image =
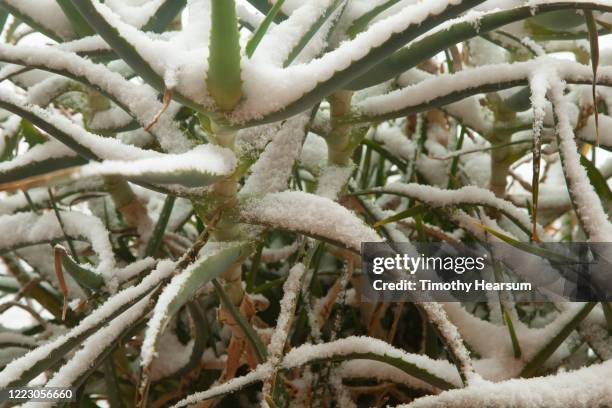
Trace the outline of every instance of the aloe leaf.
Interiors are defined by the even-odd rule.
[[[580,308],[580,309],[568,323],[564,325],[556,335],[539,351],[530,359],[521,371],[520,376],[525,377],[529,377],[534,376],[544,363],[557,349],[563,342],[591,311],[597,304],[596,302],[589,302]]]
[[[54,124],[47,118],[35,111],[19,104],[15,103],[11,99],[0,97],[0,107],[17,115],[29,121],[65,145],[69,147],[83,157],[89,159],[97,160],[99,158],[89,149],[81,144],[70,134]]]
[[[386,10],[399,2],[401,0],[387,0],[386,2],[379,5],[375,7],[369,11],[365,13],[358,18],[354,20],[350,27],[346,30],[349,37],[354,38],[359,32],[364,31],[370,22],[380,14]]]
[[[285,67],[289,66],[306,46],[314,36],[336,10],[345,0],[334,0],[326,10],[321,14],[301,37],[296,45],[292,48],[284,62],[283,65]]]
[[[45,351],[44,355],[33,350],[35,357],[27,354],[23,357],[28,359],[30,366],[24,370],[18,377],[7,382],[7,386],[14,387],[23,386],[44,371],[52,367],[64,358],[73,349],[78,346],[87,338],[95,333],[111,321],[145,296],[150,290],[140,293],[131,300],[117,304],[113,311],[98,322],[98,323],[79,331],[79,325],[74,330],[75,335],[70,335],[54,341],[45,347]],[[111,296],[107,302],[114,300]],[[2,370],[0,377],[5,373]],[[10,363],[5,369],[10,368]]]
[[[274,4],[270,10],[266,15],[265,19],[260,23],[255,32],[250,39],[246,46],[246,53],[248,57],[251,57],[254,53],[262,39],[277,15],[283,5],[285,0],[277,0]]]
[[[144,367],[148,367],[151,363],[160,338],[169,321],[193,296],[199,288],[216,278],[237,262],[249,255],[253,248],[251,242],[241,241],[224,243],[209,243],[201,250],[206,253],[173,278],[169,284],[164,289],[156,305],[145,335],[143,346],[142,360]]]
[[[264,118],[249,123],[250,125],[274,122],[294,115],[304,111],[335,91],[344,87],[354,79],[364,74],[378,64],[381,60],[399,49],[405,44],[439,24],[458,15],[485,1],[483,0],[467,0],[455,5],[451,5],[439,14],[430,17],[418,25],[412,25],[400,32],[392,34],[388,39],[378,46],[371,49],[368,54],[361,58],[356,60],[346,68],[336,71],[330,78],[319,83],[315,88],[301,96],[299,100],[289,104],[282,110],[268,115]]]
[[[378,354],[371,352],[367,353],[351,353],[334,356],[326,359],[314,360],[309,361],[309,364],[312,363],[327,361],[346,361],[356,359],[362,359],[378,361],[388,364],[401,370],[407,374],[443,390],[446,390],[456,388],[455,385],[418,366],[399,357],[392,357],[385,354]],[[367,377],[367,373],[364,373],[364,377]]]
[[[537,14],[555,10],[572,9],[575,3],[560,2],[556,3],[543,4],[518,7],[508,10],[490,13],[479,19],[477,25],[470,21],[456,23],[445,29],[432,34],[411,44],[380,61],[371,70],[355,79],[346,87],[350,89],[362,89],[388,80],[405,71],[418,65],[421,61],[434,56],[453,45],[517,21],[523,20]],[[594,2],[581,4],[581,8],[605,11],[612,11],[612,7],[601,5]]]
[[[83,18],[77,9],[73,5],[70,0],[56,0],[59,5],[70,22],[72,26],[75,31],[80,37],[84,37],[93,35],[96,33]]]
[[[157,33],[160,33],[164,31],[180,13],[184,8],[187,3],[187,0],[165,0],[149,20],[141,29],[143,31],[149,31]]]
[[[234,305],[225,292],[222,286],[218,283],[216,279],[213,279],[212,282],[215,288],[215,290],[223,305],[230,313],[245,335],[259,363],[265,362],[267,358],[267,352],[261,340],[253,328],[238,308]]]
[[[0,184],[10,183],[32,177],[41,176],[59,170],[85,164],[88,161],[79,156],[64,156],[50,158],[39,161],[35,161],[3,171],[0,170]]]
[[[5,11],[11,14],[28,25],[51,39],[60,43],[69,38],[64,38],[60,33],[56,32],[47,26],[28,15],[22,12],[19,8],[15,7],[9,2],[4,0],[0,0],[0,7]]]
[[[158,252],[164,236],[165,232],[176,198],[174,195],[168,195],[165,200],[161,211],[148,243],[145,250],[145,256],[154,256]]]
[[[76,282],[83,287],[93,291],[98,291],[104,286],[104,280],[100,275],[89,269],[80,265],[68,255],[67,251],[60,245],[55,245],[54,251],[60,255],[61,263],[65,271],[69,273]]]
[[[461,202],[457,202],[452,205],[482,206],[497,210],[504,214],[506,217],[527,234],[530,234],[530,224],[526,221],[521,221],[520,215],[517,209],[514,213],[510,213],[512,208],[503,208],[503,202],[495,202],[496,198],[493,202],[481,201],[467,201],[463,198]],[[373,188],[352,192],[351,195],[358,196],[372,194],[390,194],[417,200],[431,207],[443,207],[443,205],[436,204],[435,202],[428,202],[427,198],[425,195],[408,191],[398,191],[392,188]],[[444,190],[454,195],[457,190]]]
[[[143,78],[143,80],[159,91],[163,91],[165,88],[164,80],[150,65],[140,54],[132,44],[120,35],[119,31],[114,27],[98,12],[93,3],[94,0],[69,0],[73,5],[81,14],[89,24],[135,72]]]
[[[206,79],[208,90],[215,101],[223,110],[230,111],[236,106],[242,97],[241,78],[239,32],[234,0],[212,0],[211,17],[211,27],[208,62],[209,66]]]
[[[30,188],[34,186],[51,184],[99,176],[120,176],[128,178],[134,182],[147,184],[178,185],[189,187],[203,187],[211,184],[232,173],[236,164],[235,156],[229,150],[210,145],[201,145],[196,148],[183,154],[161,154],[140,160],[126,161],[104,161],[100,163],[91,163],[83,166],[64,169],[28,178],[0,184],[0,190],[10,190]]]

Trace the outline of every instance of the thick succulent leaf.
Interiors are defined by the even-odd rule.
[[[33,350],[22,357],[11,362],[0,372],[0,386],[4,388],[8,386],[23,386],[44,371],[52,367],[64,358],[73,349],[83,343],[85,339],[94,334],[114,319],[120,315],[146,296],[158,285],[160,281],[168,277],[173,270],[174,263],[167,261],[162,261],[153,273],[146,276],[140,284],[126,289],[110,297],[99,307],[85,318],[74,328],[44,345]]]
[[[59,255],[64,272],[65,271],[69,273],[80,286],[93,291],[99,291],[104,285],[104,279],[96,272],[84,266],[78,264],[67,252],[61,245],[56,245],[54,249],[57,257]]]
[[[99,12],[95,6],[100,4],[95,0],[70,0],[74,6],[81,14],[89,24],[113,49],[123,60],[149,84],[158,90],[162,91],[165,87],[164,80],[150,65],[146,59],[142,57],[132,44],[119,34],[118,30],[102,15]]]
[[[287,105],[280,111],[266,115],[264,119],[256,120],[248,124],[256,124],[274,122],[291,116],[304,111],[335,91],[344,87],[354,79],[364,74],[381,60],[399,49],[412,40],[441,23],[460,14],[485,0],[467,0],[455,5],[451,5],[437,14],[431,15],[419,24],[411,24],[403,30],[392,34],[385,40],[370,49],[363,57],[353,60],[351,64],[334,72],[328,79],[318,82],[314,88],[301,95],[299,99]]]
[[[58,4],[70,22],[75,32],[81,37],[89,36],[95,34],[95,32],[83,18],[76,8],[73,5],[70,0],[56,0]]]
[[[191,299],[197,290],[207,283],[216,278],[233,265],[248,256],[253,249],[253,245],[249,242],[238,241],[240,242],[210,243],[202,248],[200,257],[196,261],[174,277],[163,290],[155,306],[152,317],[149,321],[142,347],[141,362],[144,367],[149,367],[157,350],[157,345],[162,334],[168,323],[181,307]]]
[[[333,0],[320,16],[317,17],[303,34],[295,45],[290,51],[283,64],[285,67],[290,65],[299,55],[317,33],[321,30],[323,26],[340,6],[344,3],[344,0]]]
[[[540,350],[533,356],[529,360],[525,365],[520,375],[524,377],[529,377],[534,376],[544,363],[558,348],[563,342],[578,326],[586,317],[597,304],[596,302],[588,302],[578,309],[574,317],[561,327],[557,334]]]
[[[330,199],[315,195],[296,191],[284,191],[286,192],[268,194],[260,198],[252,198],[242,204],[238,215],[240,219],[248,223],[256,224],[303,233],[307,235],[322,239],[353,251],[359,252],[361,248],[361,242],[377,242],[382,240],[374,230],[369,227],[353,213]]]
[[[4,184],[0,184],[0,190],[12,190],[77,180],[88,177],[107,176],[121,176],[137,182],[152,184],[177,185],[188,187],[205,187],[229,175],[234,171],[236,164],[236,158],[230,150],[211,145],[202,145],[186,153],[177,155],[165,154],[159,154],[150,158],[132,161],[105,161],[98,163],[91,163],[83,166],[70,168]]]
[[[187,0],[164,0],[155,13],[141,29],[146,32],[149,31],[159,33],[163,32],[181,12],[187,4]]]
[[[528,5],[507,10],[491,12],[480,17],[477,23],[473,21],[460,21],[416,41],[401,49],[381,61],[365,74],[351,82],[348,89],[360,89],[375,85],[390,79],[413,67],[417,66],[421,61],[432,57],[453,45],[469,39],[486,33],[514,22],[524,20],[536,14],[569,8],[574,8],[576,4],[569,2],[551,2],[550,4]],[[596,2],[585,2],[580,4],[580,8],[608,11],[612,10],[610,6],[597,4]]]

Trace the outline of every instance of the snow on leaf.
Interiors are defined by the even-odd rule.
[[[239,215],[245,222],[263,225],[300,232],[332,241],[355,251],[360,251],[361,242],[377,242],[382,240],[374,230],[369,227],[351,211],[329,199],[311,194],[294,191],[285,191],[285,192],[269,194],[259,199],[250,199],[242,205]]]

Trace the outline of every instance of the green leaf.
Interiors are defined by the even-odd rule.
[[[78,156],[64,156],[60,157],[50,158],[39,161],[28,163],[22,166],[14,167],[8,170],[0,172],[0,184],[4,184],[13,182],[36,176],[43,176],[52,172],[63,169],[85,164],[88,161]]]
[[[510,336],[513,348],[515,358],[521,358],[522,352],[520,345],[514,326],[510,313],[503,307],[503,312],[504,320],[508,329]]]
[[[387,0],[386,2],[379,5],[373,8],[369,11],[365,13],[358,18],[354,20],[350,27],[347,30],[347,35],[352,38],[353,38],[359,33],[365,30],[370,22],[380,14],[386,10],[399,2],[401,0]]]
[[[239,32],[234,0],[211,0],[212,4],[211,17],[211,28],[209,50],[209,67],[206,79],[207,89],[220,108],[226,111],[232,110],[238,103],[242,97],[241,78]]]
[[[92,0],[70,0],[71,4],[79,11],[84,18],[95,30],[130,67],[146,82],[159,91],[165,90],[165,84],[163,79],[150,65],[142,56],[135,47],[119,34],[118,30],[106,21],[104,17],[97,12]]]
[[[58,4],[70,22],[74,30],[78,35],[79,37],[83,37],[90,36],[95,34],[95,32],[89,25],[74,6],[70,0],[56,0]]]
[[[373,226],[374,228],[390,223],[402,220],[402,219],[415,216],[426,212],[429,210],[424,206],[417,205],[406,210],[384,219],[376,222]]]
[[[388,364],[399,369],[409,375],[425,382],[441,389],[446,390],[456,388],[456,386],[432,373],[410,362],[404,360],[400,357],[392,357],[385,354],[378,354],[371,352],[366,353],[351,353],[339,355],[333,355],[326,359],[312,360],[308,362],[310,364],[325,361],[344,361],[356,359],[362,359],[378,361]],[[363,374],[365,378],[369,377],[367,372]]]
[[[159,33],[164,31],[180,13],[184,8],[187,3],[187,0],[165,0],[149,20],[140,30],[147,32],[148,31]]]
[[[209,242],[200,252],[210,250],[208,254],[202,256],[173,278],[162,294],[163,297],[167,290],[171,290],[171,296],[162,306],[159,302],[154,311],[154,315],[161,313],[162,317],[157,330],[149,334],[152,347],[156,349],[165,328],[171,319],[194,295],[202,286],[219,276],[233,265],[248,256],[253,250],[252,243],[244,241],[234,241],[236,242],[219,243]],[[148,383],[146,370],[144,384]]]
[[[238,308],[234,305],[225,292],[222,286],[218,283],[216,279],[213,279],[212,282],[215,288],[215,290],[223,305],[230,313],[245,335],[259,363],[265,362],[267,358],[267,352],[261,340],[253,328]]]
[[[419,24],[410,25],[403,31],[393,34],[384,42],[378,46],[371,49],[369,53],[363,57],[354,61],[347,67],[337,71],[328,79],[321,82],[313,89],[307,92],[298,100],[286,106],[283,110],[272,113],[261,119],[249,122],[250,125],[274,122],[294,115],[304,111],[339,89],[343,88],[356,78],[363,75],[375,66],[384,58],[396,51],[406,44],[439,24],[464,12],[472,7],[484,2],[484,0],[465,0],[459,4],[450,6],[438,15],[431,16]]]
[[[32,147],[38,144],[42,144],[46,142],[48,138],[40,132],[29,122],[25,120],[21,120],[21,133],[28,144]]]
[[[604,209],[609,210],[612,203],[612,192],[609,187],[606,180],[601,173],[597,167],[589,160],[585,156],[581,155],[580,160],[581,164],[585,167],[588,177],[595,190],[600,198],[601,198]]]
[[[511,23],[529,18],[536,14],[557,10],[574,9],[576,3],[566,2],[554,3],[524,6],[497,12],[492,12],[479,19],[477,25],[470,21],[457,23],[413,43],[378,62],[371,70],[355,79],[348,85],[348,89],[362,89],[388,80],[411,68],[416,66],[423,61],[434,56],[453,45],[496,29]],[[590,3],[586,3],[580,8],[604,11],[612,11],[612,7]]]
[[[558,333],[539,351],[527,362],[520,374],[521,377],[531,377],[537,374],[538,369],[540,369],[544,363],[558,348],[563,342],[589,313],[596,306],[597,302],[589,302],[584,305],[568,323],[562,327]]]
[[[373,149],[387,160],[397,166],[402,171],[406,169],[407,165],[403,160],[397,157],[387,150],[379,143],[373,140],[364,138],[362,141],[362,143]]]
[[[302,36],[297,43],[291,50],[288,55],[283,64],[284,67],[289,66],[306,46],[314,36],[321,28],[334,12],[345,0],[334,0],[326,10],[319,16]]]
[[[531,254],[548,259],[554,262],[568,263],[575,264],[579,263],[579,260],[560,254],[538,246],[534,244],[531,244],[519,241],[503,233],[483,224],[478,224],[481,228],[505,242],[515,247],[516,248]]]
[[[60,256],[63,269],[70,274],[79,285],[92,291],[97,292],[104,286],[104,280],[100,275],[89,269],[80,265],[68,255],[67,251],[60,245],[56,245],[53,250]]]
[[[266,15],[265,19],[260,23],[255,32],[250,39],[246,46],[246,53],[248,57],[251,57],[254,53],[257,47],[271,24],[283,5],[285,0],[277,0],[274,4],[270,10]]]
[[[550,29],[557,30],[570,30],[581,25],[585,22],[583,17],[581,17],[574,8],[566,10],[561,10],[543,13],[535,16],[530,19],[531,23]]]
[[[145,256],[155,256],[159,250],[161,243],[162,243],[165,232],[175,201],[176,197],[172,195],[167,195],[161,211],[145,250]]]
[[[66,337],[60,342],[52,346],[47,350],[47,354],[35,360],[32,365],[25,370],[19,377],[9,382],[7,386],[12,387],[24,386],[44,371],[53,367],[59,362],[64,359],[71,350],[78,346],[87,338],[95,333],[148,294],[153,288],[137,295],[124,303],[117,304],[115,309],[109,316],[102,319],[96,324],[89,328],[79,332],[75,335]],[[114,298],[110,297],[106,302],[112,302]]]

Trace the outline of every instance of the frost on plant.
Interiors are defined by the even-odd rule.
[[[78,406],[143,407],[325,407],[378,406],[439,407],[612,407],[612,306],[608,303],[517,303],[497,297],[480,303],[362,302],[361,242],[511,242],[526,249],[539,242],[612,242],[611,206],[612,148],[612,53],[603,37],[612,29],[612,0],[485,0],[0,0],[0,379],[0,389],[37,384],[78,389]],[[524,271],[522,259],[506,259],[509,266]],[[26,406],[53,406],[53,402],[24,402]]]

